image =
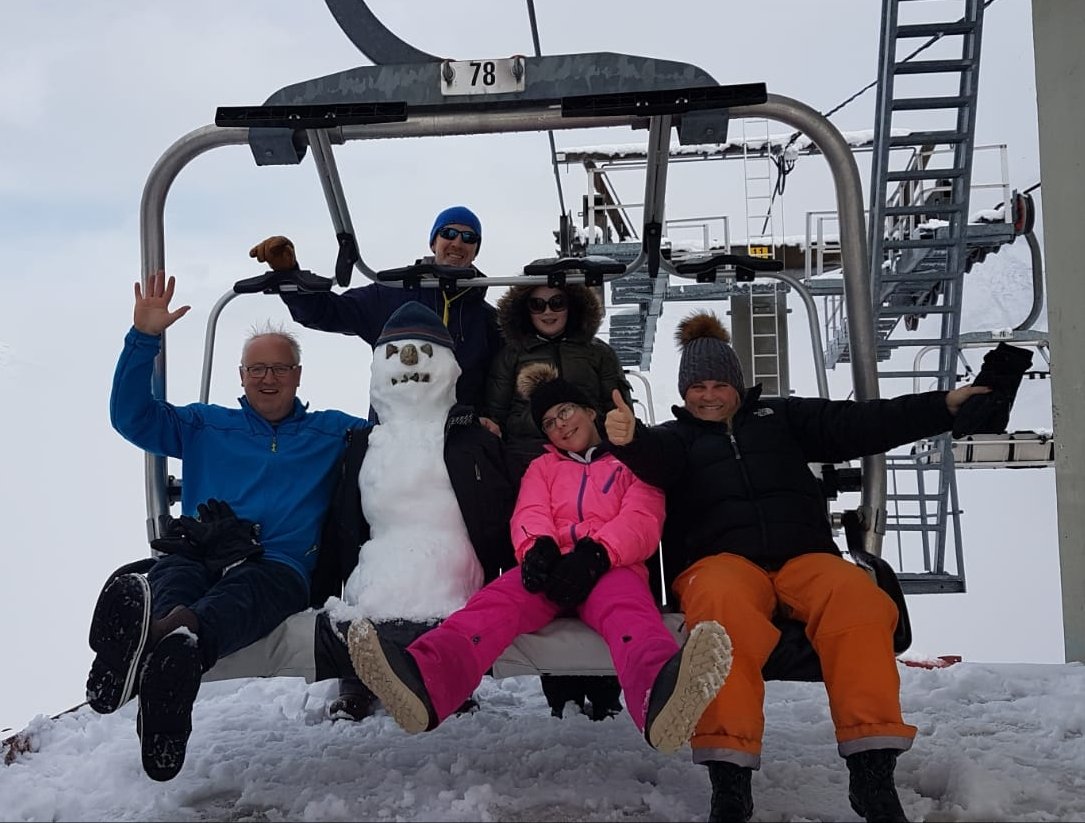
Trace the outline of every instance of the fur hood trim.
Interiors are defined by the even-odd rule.
[[[568,321],[565,333],[566,338],[581,342],[590,342],[598,332],[604,315],[603,308],[594,291],[580,284],[567,284],[563,290],[567,296],[569,305]],[[537,285],[512,286],[497,302],[498,320],[505,340],[510,343],[521,345],[537,336],[527,308],[527,300]]]
[[[518,373],[516,381],[517,392],[521,398],[528,400],[538,387],[543,384],[554,380],[559,377],[558,369],[550,363],[540,361],[526,366]]]

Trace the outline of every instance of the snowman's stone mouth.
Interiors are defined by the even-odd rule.
[[[391,384],[396,385],[401,383],[414,382],[428,383],[432,379],[429,373],[412,372],[414,373],[405,374],[398,378],[391,378]]]

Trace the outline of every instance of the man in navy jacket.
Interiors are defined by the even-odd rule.
[[[284,293],[280,295],[296,322],[312,329],[359,336],[372,346],[392,313],[406,302],[416,301],[433,310],[442,320],[452,337],[462,373],[457,385],[457,402],[476,408],[485,426],[499,435],[499,430],[485,415],[485,386],[489,366],[502,344],[494,307],[485,301],[487,288],[466,286],[451,291],[435,288],[398,288],[376,282],[342,292]],[[480,219],[466,206],[451,206],[437,214],[429,233],[429,245],[435,264],[471,270],[474,278],[485,277],[473,265],[481,247],[482,229]],[[276,270],[290,270],[298,265],[293,243],[284,236],[272,236],[250,249],[250,256]]]

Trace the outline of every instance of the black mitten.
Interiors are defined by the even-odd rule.
[[[1001,433],[1006,430],[1010,414],[1022,377],[1032,364],[1032,354],[1025,349],[1002,343],[986,354],[981,368],[972,385],[991,387],[991,392],[969,398],[958,411],[954,419],[953,436],[957,438],[978,433]]]
[[[550,572],[561,557],[557,544],[551,537],[543,536],[536,539],[532,547],[525,553],[521,566],[521,573],[523,585],[528,592],[535,593],[541,592],[546,585]]]
[[[589,538],[581,538],[575,545],[573,551],[561,557],[555,565],[549,576],[545,591],[547,597],[556,604],[563,607],[572,607],[581,604],[587,597],[599,579],[611,566],[606,548],[599,543]]]

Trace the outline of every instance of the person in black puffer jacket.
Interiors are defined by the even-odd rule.
[[[821,489],[807,464],[839,462],[877,453],[949,430],[965,400],[991,391],[978,385],[863,402],[794,397],[762,398],[760,385],[746,391],[739,361],[718,318],[709,313],[696,313],[682,322],[677,333],[682,349],[678,383],[683,405],[672,408],[676,419],[650,428],[638,423],[630,410],[618,401],[605,424],[615,455],[644,480],[666,490],[665,583],[676,596],[688,625],[714,618],[733,638],[735,657],[730,677],[703,716],[691,741],[694,761],[708,766],[713,791],[709,821],[747,821],[752,814],[751,773],[759,767],[764,720],[762,668],[780,637],[771,616],[781,606],[802,623],[820,660],[840,754],[846,758],[851,777],[849,795],[854,810],[868,820],[905,820],[892,776],[898,754],[910,748],[917,729],[902,720],[893,636],[899,612],[891,598],[859,567],[843,559],[835,544]]]

